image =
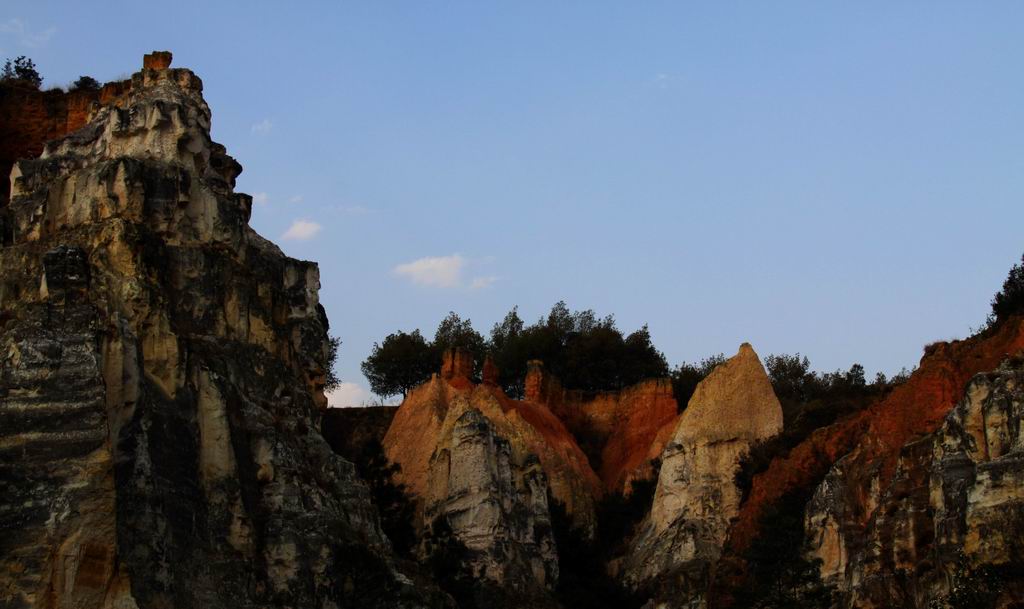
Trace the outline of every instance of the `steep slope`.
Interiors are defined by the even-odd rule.
[[[783,428],[782,410],[759,358],[750,345],[744,343],[737,354],[718,367],[698,385],[662,454],[662,463],[651,511],[643,523],[622,566],[624,576],[632,587],[669,590],[680,606],[703,595],[708,583],[711,570],[721,554],[731,522],[739,511],[740,491],[735,482],[735,475],[741,459],[753,444],[776,435]]]
[[[1,210],[8,238],[0,249],[0,583],[4,607],[423,607],[447,602],[415,587],[394,568],[367,491],[349,463],[335,456],[317,430],[327,352],[326,317],[318,301],[317,265],[290,259],[248,227],[251,197],[232,192],[240,167],[209,135],[210,117],[199,78],[186,69],[169,69],[170,53],[150,55],[120,96],[91,108],[85,127],[45,146],[39,159],[17,161],[11,173],[12,196]]]
[[[397,480],[407,485],[420,506],[420,528],[430,531],[440,518],[471,552],[467,566],[485,582],[503,587],[523,597],[541,597],[557,582],[558,564],[551,537],[549,496],[564,504],[579,526],[591,530],[594,525],[594,497],[600,496],[600,482],[590,469],[587,460],[561,422],[541,404],[509,400],[493,382],[493,373],[485,374],[484,384],[471,383],[472,357],[461,351],[448,351],[441,374],[411,391],[401,405],[383,441],[387,457],[402,468]]]
[[[541,361],[530,361],[527,372],[525,403],[541,405],[556,415],[574,435],[578,443],[593,451],[591,464],[597,471],[606,492],[615,493],[620,492],[629,493],[632,482],[637,479],[649,479],[657,473],[651,469],[651,461],[659,457],[677,422],[677,403],[673,396],[671,382],[667,379],[650,379],[618,391],[611,391],[590,395],[563,389],[558,379],[546,372]]]

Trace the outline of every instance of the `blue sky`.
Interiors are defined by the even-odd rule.
[[[394,330],[420,328],[429,336],[448,310],[456,310],[485,332],[515,304],[530,322],[559,300],[615,317],[627,332],[645,323],[672,364],[735,349],[747,340],[762,354],[801,351],[820,369],[846,368],[854,361],[888,373],[916,364],[925,343],[964,336],[985,319],[990,298],[1024,250],[1024,2],[541,3],[417,2],[316,3],[7,3],[0,12],[0,56],[30,55],[50,85],[67,83],[83,73],[108,81],[138,70],[144,52],[164,48],[201,76],[214,114],[213,135],[245,166],[238,188],[257,197],[252,225],[292,256],[319,261],[331,330],[343,339],[339,373],[349,383],[337,403],[368,399],[358,365],[375,342]]]

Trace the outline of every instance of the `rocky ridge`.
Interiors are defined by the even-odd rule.
[[[327,353],[327,319],[317,297],[319,279],[316,264],[290,259],[247,226],[252,198],[232,190],[241,166],[209,137],[211,113],[202,96],[202,81],[189,70],[169,68],[170,53],[152,54],[116,97],[91,106],[84,127],[44,146],[40,158],[16,161],[11,172],[11,196],[0,208],[5,235],[0,254],[0,449],[0,589],[5,607],[411,607],[444,606],[448,601],[428,585],[416,586],[396,569],[365,486],[356,478],[353,466],[333,454],[318,431]]]
[[[770,438],[782,430],[782,409],[760,360],[750,345],[744,343],[737,354],[715,369],[698,385],[661,456],[662,462],[652,506],[621,566],[624,578],[634,588],[672,587],[675,592],[700,597],[708,586],[711,570],[721,554],[732,520],[739,511],[741,494],[734,479],[740,462],[753,444]]]

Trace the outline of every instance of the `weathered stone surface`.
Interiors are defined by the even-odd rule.
[[[651,587],[654,581],[663,586],[670,582],[676,593],[683,596],[675,606],[686,606],[689,601],[699,602],[706,589],[710,570],[721,554],[731,522],[739,511],[740,492],[734,480],[740,460],[754,443],[770,438],[782,430],[782,409],[758,356],[748,344],[743,344],[737,354],[718,367],[699,384],[662,455],[662,464],[651,512],[643,522],[622,567],[624,576],[632,587]]]
[[[469,567],[483,580],[516,594],[535,597],[539,591],[549,591],[557,579],[558,565],[551,536],[548,494],[562,503],[580,526],[591,531],[594,525],[594,498],[600,495],[600,483],[573,438],[558,419],[541,404],[509,400],[497,385],[474,384],[468,379],[472,361],[458,353],[447,358],[443,373],[411,391],[401,405],[383,442],[388,459],[402,467],[397,479],[408,486],[420,507],[420,527],[428,530],[436,519],[445,518],[455,536],[473,552]]]
[[[326,316],[318,301],[317,265],[290,259],[247,227],[251,199],[232,190],[241,167],[209,138],[210,116],[198,77],[184,69],[162,69],[158,61],[134,76],[124,95],[91,110],[85,127],[45,146],[41,158],[17,161],[12,171],[12,198],[2,206],[9,237],[0,248],[0,603],[5,607],[419,607],[446,603],[427,588],[418,591],[394,566],[366,487],[355,477],[353,465],[334,455],[318,431],[327,353]]]
[[[951,583],[980,586],[981,579],[972,582],[970,574],[987,567],[1010,569],[1012,574],[998,579],[1003,588],[994,607],[1024,600],[1024,479],[1024,361],[1019,358],[1009,360],[993,372],[975,376],[968,384],[964,398],[947,414],[939,430],[906,443],[898,453],[893,474],[885,487],[878,482],[882,463],[876,462],[869,496],[857,497],[865,480],[859,451],[839,461],[817,490],[807,509],[806,525],[812,556],[822,559],[822,577],[844,591],[844,607],[931,607],[949,593]],[[867,504],[870,511],[862,528],[849,525],[849,505]]]
[[[442,518],[467,551],[463,568],[517,606],[525,599],[542,599],[558,580],[558,563],[549,514],[547,480],[539,461],[534,454],[516,454],[509,442],[498,435],[492,422],[478,410],[468,407],[453,421],[446,441],[436,449],[431,459],[427,494],[424,498],[424,521],[431,524]],[[495,598],[491,606],[499,606]]]
[[[563,389],[558,379],[546,372],[541,361],[531,361],[525,382],[526,402],[542,405],[558,417],[581,444],[588,442],[596,454],[590,465],[597,471],[606,492],[629,494],[633,480],[650,479],[657,474],[651,462],[658,458],[675,428],[677,421],[677,403],[673,396],[671,382],[667,379],[651,379],[621,390],[587,394]]]

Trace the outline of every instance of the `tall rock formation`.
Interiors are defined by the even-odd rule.
[[[897,451],[888,454],[879,450],[880,437],[867,435],[863,444],[833,466],[808,505],[805,525],[811,556],[822,561],[822,577],[842,591],[844,607],[929,607],[965,586],[994,607],[1024,600],[1024,367],[1021,355],[1009,359],[992,372],[979,374],[970,381],[960,402],[949,411],[936,431],[910,439]],[[917,409],[925,425],[929,411],[919,404]]]
[[[643,523],[622,566],[625,578],[634,588],[671,589],[676,598],[676,606],[686,606],[690,601],[700,603],[708,583],[710,570],[721,555],[730,525],[739,510],[741,494],[735,482],[735,475],[741,459],[755,443],[771,438],[782,430],[783,419],[781,406],[757,355],[749,344],[744,343],[737,354],[715,369],[698,385],[661,456],[662,463],[651,511]]]
[[[420,528],[430,531],[441,518],[471,554],[466,564],[484,583],[499,587],[519,598],[542,598],[557,582],[558,564],[551,532],[549,495],[563,504],[580,527],[593,530],[594,522],[594,498],[600,496],[600,483],[579,447],[559,419],[540,404],[512,401],[493,383],[475,384],[469,379],[473,362],[467,353],[452,351],[446,354],[441,374],[411,391],[398,410],[383,442],[390,461],[402,466],[398,480],[409,487],[421,509]]]
[[[187,69],[169,69],[170,53],[147,56],[145,67],[120,88],[122,94],[90,107],[85,127],[45,146],[39,158],[16,162],[11,172],[11,197],[0,206],[4,229],[0,268],[0,605],[7,607],[421,607],[436,603],[395,570],[367,492],[349,463],[333,455],[317,429],[327,357],[326,316],[318,301],[317,265],[288,258],[247,226],[252,198],[232,190],[241,167],[209,135],[211,115],[198,77]]]

